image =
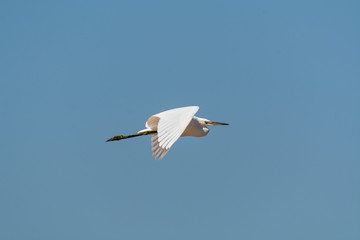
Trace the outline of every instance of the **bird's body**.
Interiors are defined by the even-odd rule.
[[[213,122],[207,119],[194,116],[199,109],[198,105],[187,107],[177,108],[165,111],[154,115],[149,118],[145,124],[146,128],[133,135],[123,136],[122,135],[116,136],[106,141],[112,141],[145,135],[152,135],[151,141],[152,145],[153,156],[159,160],[163,158],[180,136],[181,137],[187,136],[200,137],[206,136],[210,131],[206,126],[219,125],[229,125],[224,123]]]
[[[182,133],[181,137],[188,136],[198,137],[202,137],[206,136],[209,132],[210,131],[207,127],[200,124],[200,118],[194,116],[191,120],[189,124],[186,128],[184,132]]]

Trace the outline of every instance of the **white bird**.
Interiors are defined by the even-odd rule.
[[[187,136],[200,137],[206,136],[209,132],[208,126],[219,125],[228,125],[227,123],[213,122],[204,118],[200,118],[195,116],[199,109],[198,105],[186,107],[176,108],[159,113],[152,116],[148,119],[145,125],[146,129],[141,130],[136,134],[124,136],[123,135],[119,135],[107,140],[107,142],[119,140],[146,135],[152,135],[151,140],[153,155],[158,160],[162,159],[175,143],[179,137]]]

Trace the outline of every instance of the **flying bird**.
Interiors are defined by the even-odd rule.
[[[115,136],[107,140],[106,142],[119,140],[146,135],[151,135],[151,140],[153,155],[158,160],[162,159],[167,153],[178,139],[180,137],[188,136],[199,137],[206,136],[209,132],[208,126],[219,125],[230,125],[226,123],[214,122],[204,118],[200,118],[194,115],[199,111],[199,106],[189,106],[168,110],[151,116],[147,121],[145,125],[146,129],[141,130],[136,134],[124,136],[122,135]]]

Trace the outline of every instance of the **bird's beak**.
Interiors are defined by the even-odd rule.
[[[218,125],[230,125],[228,123],[214,122],[210,122],[207,124],[211,126]]]

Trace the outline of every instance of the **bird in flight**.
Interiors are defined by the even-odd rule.
[[[168,110],[151,116],[147,121],[145,125],[146,129],[141,130],[136,134],[124,136],[122,135],[115,136],[107,140],[106,142],[119,140],[146,135],[152,135],[151,140],[153,155],[158,160],[162,159],[167,153],[178,139],[180,137],[189,136],[198,137],[202,137],[207,135],[209,131],[208,126],[219,125],[229,125],[226,123],[214,122],[204,118],[200,118],[195,116],[199,109],[199,106],[189,106]]]

